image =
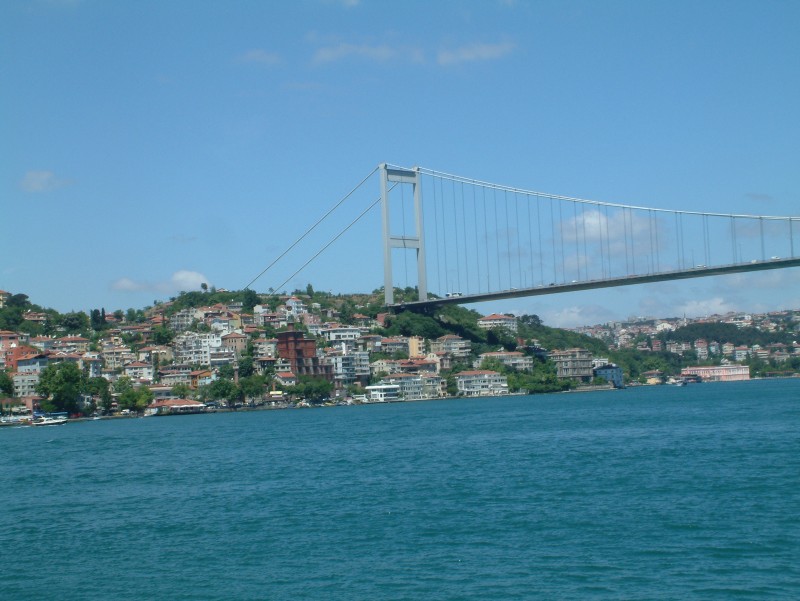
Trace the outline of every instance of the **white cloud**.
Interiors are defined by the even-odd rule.
[[[210,285],[209,279],[203,274],[198,272],[187,270],[180,270],[172,274],[169,280],[158,282],[135,281],[126,277],[121,278],[112,283],[111,288],[114,290],[128,292],[151,292],[169,295],[184,291],[199,290],[202,283],[207,283]]]
[[[50,191],[71,184],[70,180],[58,178],[52,171],[44,170],[32,170],[27,172],[20,182],[20,186],[25,192],[32,193],[40,193]]]
[[[271,66],[279,64],[281,60],[280,56],[275,53],[268,52],[262,49],[251,49],[238,57],[238,62],[257,64],[267,66]]]
[[[606,308],[598,305],[583,305],[577,306],[562,307],[554,311],[550,311],[546,310],[539,314],[545,324],[551,327],[569,328],[589,324],[604,323],[612,320],[616,318],[613,312]]]
[[[715,297],[706,299],[693,299],[688,301],[677,307],[677,311],[678,315],[685,315],[688,317],[701,317],[716,314],[725,314],[725,313],[738,310],[736,306],[720,297]]]
[[[397,48],[385,44],[379,45],[341,43],[323,47],[318,49],[314,54],[313,61],[320,64],[333,62],[352,57],[362,58],[379,62],[383,62],[399,58],[410,58],[416,56],[414,52],[409,50]]]
[[[494,60],[501,58],[510,53],[513,49],[513,45],[508,42],[494,44],[480,43],[472,44],[453,49],[446,50],[442,50],[438,53],[437,62],[443,66],[449,66],[467,62]]]

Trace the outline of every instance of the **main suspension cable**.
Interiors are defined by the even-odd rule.
[[[251,285],[265,274],[269,270],[281,259],[287,254],[309,234],[315,229],[332,213],[338,208],[380,168],[376,167],[349,192],[330,209],[316,222],[298,238],[284,251],[275,259],[260,273],[245,286],[245,289],[249,289]]]

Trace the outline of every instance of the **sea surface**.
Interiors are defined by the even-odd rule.
[[[46,428],[0,428],[0,600],[245,600],[778,599],[800,599],[800,383],[799,379],[635,388],[618,391],[96,421]]]

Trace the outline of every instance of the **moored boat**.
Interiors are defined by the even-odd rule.
[[[38,418],[31,422],[31,425],[36,426],[45,426],[62,425],[67,423],[67,418],[65,417],[41,416],[43,417]]]

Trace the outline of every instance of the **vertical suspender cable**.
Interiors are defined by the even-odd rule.
[[[461,181],[461,196],[460,200],[461,208],[463,233],[464,251],[465,276],[466,288],[467,293],[471,292],[469,272],[470,274],[470,263],[468,253],[466,218],[466,206],[464,192],[464,183]]]
[[[650,240],[650,250],[649,273],[655,273],[655,267],[654,263],[655,259],[654,240],[653,233],[653,212],[651,209],[648,213],[648,228]]]
[[[582,204],[581,211],[582,232],[583,236],[583,258],[585,269],[584,268],[586,280],[590,279],[589,274],[589,259],[587,243],[586,226],[586,208]]]
[[[491,271],[489,255],[489,245],[487,221],[486,200],[486,187],[482,187],[483,212],[484,220],[483,218],[484,230],[484,242],[483,246],[485,250],[486,258],[487,284],[487,292],[491,291]]]
[[[559,201],[558,205],[559,207],[559,227],[560,239],[561,255],[562,277],[562,281],[566,283],[566,264],[564,242],[564,234],[563,227],[564,223],[563,214],[563,201]]]
[[[573,212],[575,235],[576,264],[577,272],[577,279],[580,280],[581,279],[580,258],[580,251],[578,231],[577,204],[578,203],[573,202]]]
[[[476,185],[472,185],[473,198],[472,202],[473,208],[473,222],[475,237],[475,246],[476,262],[475,262],[477,273],[477,285],[478,293],[481,293],[481,274],[479,250],[480,249],[478,231],[478,216],[477,212]]]
[[[599,239],[600,261],[600,272],[603,279],[607,278],[606,277],[605,252],[604,246],[603,227],[603,222],[601,213],[598,211],[596,212],[597,220],[597,234]]]
[[[660,257],[660,243],[658,237],[659,228],[658,217],[655,213],[654,215],[655,245],[656,268],[656,272],[661,272]]]
[[[516,222],[517,242],[518,278],[518,287],[523,287],[522,276],[522,251],[521,232],[520,228],[521,224],[519,218],[519,201],[517,191],[514,191],[514,201]]]
[[[443,222],[443,238],[444,256],[445,278],[445,292],[453,291],[450,285],[450,276],[448,262],[448,256],[449,250],[447,246],[447,224],[448,222],[445,209],[446,209],[446,203],[443,185],[443,178],[439,178],[440,186],[440,191],[442,200]]]
[[[496,189],[493,189],[493,199],[495,218],[494,225],[495,223],[495,237],[496,255],[497,267],[498,287],[498,291],[502,288],[501,281],[501,276],[502,270],[501,270],[499,233],[499,221],[497,215],[497,200]]]
[[[538,235],[539,253],[540,271],[541,285],[544,285],[543,253],[543,249],[541,233],[541,200],[539,195],[537,193],[536,197],[537,201],[537,229]]]
[[[629,253],[628,225],[628,217],[627,219],[628,212],[626,208],[623,208],[622,212],[623,214],[623,223],[625,246],[626,275],[630,276],[631,274],[630,268]]]
[[[557,262],[556,251],[556,235],[554,215],[553,200],[552,196],[549,197],[550,203],[551,227],[551,231],[553,267],[553,282],[558,282],[556,260]]]
[[[529,267],[530,279],[529,287],[533,287],[534,275],[533,261],[534,251],[532,235],[531,212],[530,208],[532,199],[531,196],[526,194],[525,196],[527,213],[528,229],[529,238],[527,247],[528,246],[530,254],[530,263]]]
[[[453,211],[453,220],[455,243],[456,267],[456,279],[458,291],[462,291],[460,277],[461,276],[460,269],[460,265],[459,238],[458,233],[459,229],[458,224],[458,212],[456,200],[456,195],[455,180],[451,180],[452,187]]]
[[[441,239],[439,235],[438,214],[438,206],[436,190],[436,180],[434,177],[432,181],[433,185],[434,222],[436,234],[435,243],[436,241],[436,257],[437,279],[437,288],[440,294],[446,291],[442,288],[441,274],[441,255],[439,250],[441,242]]]
[[[606,259],[608,263],[607,277],[612,277],[611,252],[609,225],[608,207],[607,204],[604,208],[605,212],[605,233],[606,255]]]
[[[511,237],[511,233],[509,219],[508,197],[507,190],[504,190],[504,206],[506,226],[506,231],[507,261],[509,280],[509,288],[512,287],[512,266]]]

